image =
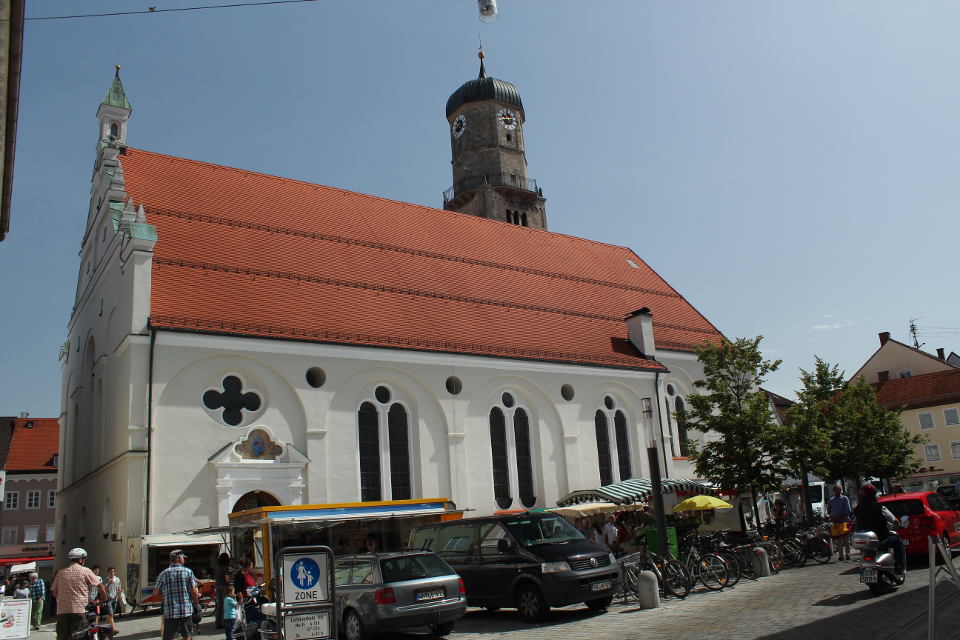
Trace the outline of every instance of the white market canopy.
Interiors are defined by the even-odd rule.
[[[653,493],[653,485],[652,480],[643,478],[634,478],[594,489],[573,491],[557,501],[558,507],[566,507],[577,504],[603,502],[614,503],[619,505],[646,502]],[[661,481],[662,493],[667,494],[682,491],[689,494],[711,494],[715,492],[707,482],[691,479],[674,479],[666,478]]]

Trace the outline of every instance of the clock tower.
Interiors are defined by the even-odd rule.
[[[445,107],[450,129],[452,155],[453,185],[444,194],[444,209],[546,230],[545,200],[535,180],[528,178],[524,141],[525,114],[518,90],[513,84],[486,75],[481,50],[479,77],[465,83],[450,96]]]

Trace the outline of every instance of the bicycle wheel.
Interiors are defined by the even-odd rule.
[[[797,539],[787,539],[780,542],[784,558],[784,564],[787,566],[794,566],[801,567],[805,565],[806,561],[806,552],[802,544]]]
[[[680,599],[684,598],[690,593],[690,578],[684,566],[678,561],[674,560],[670,560],[663,564],[659,573],[664,591]]]
[[[639,602],[639,579],[640,567],[634,563],[626,563],[622,569],[622,580],[621,587],[624,599],[631,598],[636,598]]]
[[[728,567],[729,575],[729,581],[726,586],[731,587],[736,585],[739,581],[742,571],[739,560],[733,552],[727,550],[723,551],[717,551],[718,555],[725,561]]]
[[[729,579],[729,573],[726,563],[718,555],[711,553],[702,555],[697,563],[696,568],[697,574],[702,584],[707,588],[711,590],[717,591],[727,586]]]
[[[821,564],[825,564],[829,562],[832,556],[832,551],[829,545],[823,540],[819,538],[813,538],[808,542],[807,553],[817,562]]]
[[[772,573],[775,574],[780,572],[784,566],[783,553],[781,548],[776,542],[771,542],[765,546],[768,556],[769,565]]]
[[[738,549],[738,559],[740,562],[741,575],[750,580],[755,580],[758,578],[754,563],[757,557],[752,547],[748,548]]]

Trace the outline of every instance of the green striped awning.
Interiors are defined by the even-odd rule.
[[[557,504],[562,507],[588,502],[612,502],[618,504],[626,504],[647,501],[652,494],[653,488],[651,480],[643,478],[635,478],[608,485],[602,486],[596,489],[574,491],[560,499]],[[680,491],[696,494],[711,494],[716,493],[707,482],[690,479],[674,479],[666,478],[661,480],[662,490],[664,494]]]

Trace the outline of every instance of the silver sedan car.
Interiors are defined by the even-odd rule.
[[[335,564],[336,598],[344,637],[348,640],[361,640],[371,634],[421,627],[425,627],[438,636],[449,634],[466,609],[466,595],[463,581],[445,561],[432,552],[418,551],[404,551],[338,557]]]

